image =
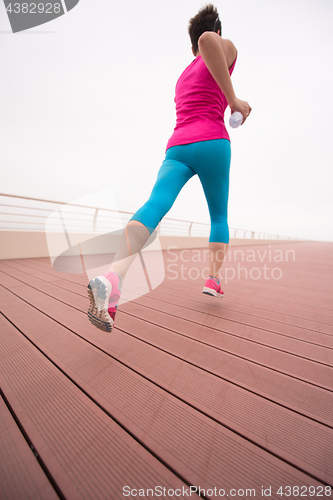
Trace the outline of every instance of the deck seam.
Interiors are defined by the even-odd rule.
[[[188,486],[194,486],[187,481],[182,475],[160,457],[143,442],[115,417],[100,403],[85,390],[54,361],[39,347],[0,310],[0,314],[32,345],[75,386],[110,418],[148,452],[153,456],[171,472]],[[79,335],[75,334],[71,329],[67,329],[88,343],[127,368],[142,376],[142,375],[129,367],[124,363],[118,360],[103,350],[99,348],[92,343],[84,339]],[[62,500],[66,500],[59,488],[61,494],[60,499]],[[309,472],[300,471],[310,476]],[[163,391],[164,389],[157,384],[153,385],[160,387]],[[320,483],[324,484],[322,480],[318,479]],[[165,391],[175,397],[177,397],[167,391]],[[293,467],[299,469],[291,463]],[[202,498],[208,499],[204,495]],[[2,394],[1,387],[0,389],[0,394]],[[315,476],[313,479],[318,480]],[[148,381],[150,380],[143,376]],[[29,445],[30,446],[29,441],[27,441]],[[224,424],[219,423],[220,425]]]
[[[291,323],[284,322],[277,320],[271,320],[281,325],[292,326],[292,327],[306,330],[310,332],[319,333],[315,330],[310,328],[298,326]],[[172,294],[165,291],[171,289],[167,286],[162,284],[157,288],[162,288],[159,290],[155,290],[168,296],[172,296]],[[56,283],[52,283],[52,285],[57,287],[60,289],[65,290],[78,296],[83,296],[79,293],[71,290],[66,289],[65,287],[61,286]],[[263,319],[268,319],[256,314],[248,313],[242,313],[254,318]],[[80,283],[63,278],[63,281],[70,283],[74,283],[82,287],[87,286]],[[300,319],[304,319],[300,316],[296,316],[286,313],[285,316],[289,316],[291,322],[293,318]],[[169,304],[168,300],[163,300],[159,298],[151,297],[155,300],[164,303]],[[323,325],[328,326],[332,326],[332,324],[316,320],[316,322]],[[12,268],[17,270],[20,272],[24,272],[17,269],[16,267],[12,266],[6,262],[5,264]],[[256,306],[254,306],[256,310],[261,311],[266,311],[266,309],[259,308]],[[237,313],[242,312],[234,309],[228,309],[229,311]],[[233,320],[227,320],[240,324],[246,324],[239,321]],[[190,308],[186,306],[181,306],[185,309],[190,310],[196,310]],[[331,336],[331,335],[325,332],[320,332],[321,334]],[[47,283],[49,283],[46,279],[38,278]],[[51,273],[44,273],[50,276],[55,276]],[[26,273],[29,275],[36,277],[33,273]],[[12,276],[9,274],[2,270],[6,275]],[[219,318],[219,317],[212,314],[212,316]],[[307,320],[315,322],[315,320]],[[35,269],[30,267],[29,267],[29,269]],[[199,304],[201,302],[195,301]],[[17,279],[22,282],[22,281],[17,278],[14,279]],[[277,333],[276,331],[271,333]]]
[[[171,332],[175,334],[193,341],[199,344],[205,345],[214,349],[228,354],[249,362],[292,378],[306,384],[311,385],[332,394],[333,391],[319,385],[315,383],[304,380],[288,373],[285,373],[273,367],[264,365],[256,361],[247,359],[237,354],[224,350],[219,347],[213,346],[197,339],[192,339],[182,333],[177,332],[165,326],[160,326],[148,320],[141,320],[163,329]],[[52,320],[76,334],[77,333],[67,327],[59,321],[53,318],[46,313],[19,296],[11,290],[1,284],[2,287],[14,295],[19,299],[24,301],[31,307],[50,318]],[[119,329],[119,331],[131,336],[136,339],[162,351],[167,353],[193,365],[200,369],[204,369],[198,366],[163,349],[137,337],[134,335],[123,330]],[[331,368],[331,365],[326,365],[317,361],[313,360],[294,354],[286,353],[294,356],[299,357],[313,363],[316,363]],[[44,292],[44,294],[56,300],[59,302],[68,306],[69,304]],[[82,314],[86,314],[83,311],[75,306],[69,306]],[[136,316],[127,312],[123,311],[122,312],[129,316],[136,318]],[[281,350],[276,348],[272,348],[256,342],[258,345],[262,345],[271,349],[274,349],[281,352]],[[30,287],[38,291],[41,291],[34,287]],[[208,371],[210,373],[215,376],[217,375]],[[28,286],[25,282],[24,285]]]
[[[332,391],[315,383],[307,381],[293,375],[282,372],[273,367],[264,365],[256,361],[245,358],[237,354],[226,351],[219,347],[213,346],[197,339],[191,339],[192,340],[217,350],[247,361],[276,372],[290,377],[300,381],[331,393]],[[27,303],[27,304],[48,317],[62,326],[68,328],[63,323],[49,316],[46,312],[41,310],[24,299],[2,284],[1,285],[2,287],[14,295],[19,299]],[[259,343],[251,339],[250,341],[268,348],[289,354],[293,356],[299,357],[313,363],[316,363],[320,365],[331,367],[331,365],[327,365],[318,361],[309,359],[299,355],[286,352],[274,347],[267,346]],[[165,326],[161,326],[149,320],[142,320],[160,328],[162,328],[175,334],[190,339],[190,338],[183,334],[175,331]],[[156,346],[155,345],[141,339],[132,334],[122,330],[119,330],[153,347],[161,350],[170,355],[174,355]],[[44,293],[45,295],[59,302],[68,306],[69,304],[45,292]],[[40,289],[27,284],[20,280],[16,279],[25,285],[30,287],[40,292]],[[86,314],[82,310],[72,305],[69,306],[82,314]],[[136,316],[126,311],[121,311],[129,316],[137,318]],[[177,358],[187,362],[188,361],[181,358]],[[229,332],[222,332],[227,334]],[[68,329],[74,333],[71,329]],[[196,367],[202,369],[204,368],[198,367]],[[5,274],[12,277],[6,273]],[[217,375],[211,373],[215,376]]]
[[[23,425],[20,421],[12,407],[3,391],[0,386],[0,395],[14,420],[17,426],[24,438],[27,443],[29,448],[39,464],[50,483],[60,500],[66,500],[66,498],[47,467],[38,452],[26,431],[25,430]],[[2,315],[11,323],[5,315],[1,312]],[[14,324],[13,326],[18,330],[19,330]]]
[[[181,333],[176,332],[171,329],[167,327],[158,325],[155,323],[146,319],[145,320],[139,319],[159,328],[169,331],[175,334],[204,345],[212,348],[226,353],[231,356],[234,356],[241,359],[252,363],[265,368],[276,372],[307,384],[312,385],[328,392],[332,393],[333,391],[319,385],[315,383],[307,381],[295,376],[288,373],[285,373],[273,367],[264,365],[256,361],[250,360],[239,355],[225,350],[219,347],[213,346],[204,342],[200,340],[189,337]],[[132,334],[121,329],[117,329],[120,331],[135,338],[140,341],[144,342],[153,347],[161,350],[169,354],[178,358],[177,356],[161,348],[139,338]],[[326,365],[322,363],[315,361],[293,354],[290,355],[300,357],[314,363],[322,364],[331,368],[331,365]],[[130,313],[126,312],[126,314],[137,319],[137,317]],[[179,358],[180,359],[191,364],[189,361],[182,358]],[[194,364],[197,368],[204,369]],[[280,349],[274,348],[279,351],[281,351]],[[214,373],[208,372],[214,375]]]
[[[280,403],[262,394],[256,392],[209,370],[181,357],[167,351],[146,341],[141,339],[126,331],[118,328],[118,330],[127,335],[166,354],[192,366],[224,381],[232,384],[257,396],[261,397],[270,402],[311,420],[330,429],[333,427],[327,424]],[[140,376],[144,377],[145,379],[159,387],[173,396],[181,400],[183,400],[177,396],[164,388],[149,378],[95,344],[82,336],[70,328],[50,316],[45,312],[32,305],[24,299],[14,294],[19,300],[22,300],[31,307],[72,333],[87,343],[105,354]],[[328,389],[322,387],[303,380],[288,374],[287,376],[308,384],[323,390],[325,390],[330,393]],[[270,367],[265,366],[253,361],[253,363],[276,372],[279,373],[283,373]],[[1,311],[0,313],[9,321],[24,335],[19,328],[14,325]],[[13,292],[5,287],[11,294]],[[77,309],[78,312],[83,313],[81,310]]]
[[[224,334],[250,342],[258,345],[303,359],[315,363],[325,366],[332,367],[330,364],[325,363],[293,353],[286,351],[277,347],[273,347],[269,345],[261,343],[253,339],[245,339],[239,335],[215,328],[216,327],[209,326],[209,328],[215,331],[224,333]],[[319,347],[323,347],[322,345],[306,340],[290,336],[264,328],[258,326],[254,327],[245,323],[233,320],[227,319],[231,323],[239,324],[245,326],[249,326],[258,330],[301,342],[305,344],[314,345]],[[63,304],[69,305],[68,303],[44,291],[43,293],[47,296]],[[13,278],[23,284],[32,288],[35,290],[40,291],[40,289],[30,284],[29,285],[20,279],[18,278]],[[192,339],[196,342],[199,342],[224,352],[229,352],[222,349],[203,342],[196,339]],[[141,307],[144,307],[151,310],[161,312],[154,308],[140,304],[137,304]],[[162,327],[174,333],[188,338],[187,336],[174,331],[167,327]],[[194,324],[201,325],[198,322],[185,319],[190,324]],[[73,305],[69,306],[82,313],[84,311]],[[135,316],[122,309],[122,313],[135,317]],[[1,269],[0,271],[12,278],[12,276]],[[196,310],[184,306],[184,309],[191,311]],[[147,320],[146,321],[156,326],[160,326],[155,323]],[[333,351],[333,347],[325,346],[325,349],[329,349]],[[309,332],[320,333],[313,330],[305,329]],[[321,335],[326,335],[330,337],[332,335],[320,332]],[[66,290],[69,292],[82,297],[82,295]],[[180,317],[170,313],[169,315],[176,318]],[[232,353],[228,353],[245,359],[247,359]],[[250,361],[263,366],[265,366],[252,360]],[[13,292],[3,285],[4,288],[13,293]],[[219,320],[219,316],[211,315]],[[162,301],[161,302],[168,304],[168,302]],[[162,311],[161,314],[165,314]],[[323,388],[323,389],[327,390],[329,389]],[[279,372],[278,370],[274,370]]]
[[[322,345],[317,343],[306,340],[288,335],[261,327],[257,326],[249,325],[249,324],[227,318],[222,318],[219,316],[214,315],[214,313],[210,313],[210,317],[223,320],[232,323],[239,324],[245,326],[249,326],[252,328],[277,335],[289,339],[295,340],[307,344],[314,345],[319,347],[323,347]],[[243,339],[244,338],[236,334],[225,331],[209,325],[209,329],[224,333],[228,335],[234,336]],[[164,311],[159,311],[159,309],[143,304],[135,302],[135,304],[141,307],[164,314],[166,314]],[[328,337],[332,337],[332,335],[326,333],[295,326],[296,325],[288,325],[312,332],[322,335],[327,335]],[[244,339],[246,340],[274,349],[289,353],[288,351],[284,351],[278,348],[263,344],[259,342],[252,339]],[[191,324],[202,325],[199,322],[192,320],[185,319],[187,321]],[[168,313],[170,316],[184,320],[181,316],[170,313]],[[180,306],[189,311],[193,311],[197,312],[197,310],[183,306]],[[333,347],[325,346],[325,349],[333,350]],[[150,297],[151,300],[159,300],[152,297]],[[161,301],[166,304],[170,304],[169,302]],[[316,362],[321,363],[320,361],[312,361]],[[298,356],[296,353],[292,355]],[[332,366],[322,363],[327,366]],[[128,312],[123,310],[122,310],[122,312]],[[307,359],[312,360],[308,358],[304,358]]]
[[[316,332],[316,330],[308,329],[310,328],[301,327],[297,325],[293,325],[292,323],[287,323],[276,320],[270,320],[283,325],[291,326],[296,328],[307,329],[305,330]],[[256,315],[249,313],[242,313],[256,318],[263,319],[267,319],[262,316]],[[173,296],[171,295],[173,294],[162,291],[156,289],[156,292],[157,291],[164,294],[168,296]],[[302,317],[300,316],[293,316],[287,313],[286,316],[290,316],[291,318],[302,319]],[[332,326],[332,324],[331,323],[327,323],[316,321],[319,323],[328,326]],[[168,301],[155,298],[154,299],[154,300],[158,300],[165,303],[169,303]],[[258,306],[254,306],[257,310],[267,311],[266,309],[262,309],[257,307]],[[241,312],[233,309],[229,309],[230,311],[239,312]],[[192,310],[192,309],[185,306],[181,306],[183,307]],[[170,288],[166,286],[162,288],[165,289]],[[194,299],[194,301],[200,304],[200,302]],[[315,321],[313,320],[307,320],[310,321]],[[330,334],[325,334],[328,335]]]
[[[75,283],[79,285],[80,286],[85,286],[85,284],[83,284],[67,279],[63,276],[64,281],[68,281],[70,283]],[[331,309],[328,307],[320,307],[320,309],[331,312]],[[162,284],[159,286],[165,289],[171,289],[170,287],[166,286],[166,284]],[[307,307],[306,306],[309,304],[299,303],[301,302],[296,302],[296,304]],[[44,271],[47,275],[55,277],[54,276],[54,274]],[[261,310],[266,311],[266,309],[258,308],[256,305],[255,308]],[[1,261],[7,265],[9,265],[7,261]],[[331,326],[331,323],[323,323],[323,324]],[[235,294],[237,293],[230,290],[228,291]],[[293,317],[300,318],[300,316],[291,316]],[[33,267],[29,267],[29,269],[36,269]],[[242,293],[241,289],[238,293]],[[61,273],[65,275],[68,273]],[[47,270],[47,266],[42,266],[45,267]],[[288,301],[284,301],[287,303],[288,305]],[[261,315],[257,317],[261,318]],[[82,273],[79,275],[82,276]],[[16,259],[14,260],[18,260],[20,259]],[[75,293],[77,292],[73,292],[71,293]],[[24,260],[26,259],[21,259]],[[300,288],[302,287],[297,287]],[[166,294],[169,295],[171,294]]]

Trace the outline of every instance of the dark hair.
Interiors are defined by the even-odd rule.
[[[188,32],[190,37],[193,49],[196,55],[198,48],[198,40],[202,33],[206,31],[213,31],[217,32],[219,29],[221,35],[222,29],[221,22],[216,8],[212,4],[208,4],[199,11],[197,15],[190,19],[189,24]]]

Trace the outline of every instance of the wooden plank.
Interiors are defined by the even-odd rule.
[[[266,399],[215,376],[154,347],[126,335],[118,330],[112,335],[106,335],[87,325],[85,317],[77,311],[71,311],[72,332],[60,324],[55,325],[50,317],[38,310],[31,311],[31,306],[17,298],[9,297],[10,292],[2,292],[1,299],[8,317],[58,363],[73,377],[81,376],[83,380],[77,382],[85,387],[89,387],[89,392],[98,391],[98,397],[105,397],[106,392],[112,391],[117,380],[119,392],[109,397],[112,403],[127,421],[130,417],[142,428],[146,428],[144,423],[145,419],[151,426],[157,417],[155,407],[150,408],[149,403],[143,402],[145,416],[140,424],[138,414],[140,409],[132,406],[133,391],[128,388],[133,386],[138,392],[138,383],[128,382],[129,374],[115,374],[116,365],[113,361],[118,360],[135,374],[139,374],[152,382],[157,386],[174,395],[198,410],[267,450],[293,463],[307,471],[316,472],[316,477],[327,477],[328,463],[333,463],[330,453],[333,443],[332,430],[325,427]],[[331,394],[317,389],[316,393],[305,385],[288,385],[287,376],[283,381],[273,372],[273,379],[282,396],[284,406],[291,405],[300,400],[307,404],[315,404],[316,409],[321,408],[327,421],[332,422],[328,414],[330,410],[333,415],[333,402]],[[104,351],[97,353],[86,352],[84,338]],[[112,355],[112,362],[107,363],[103,355]],[[257,391],[261,389],[259,380],[258,386],[254,384],[251,389]],[[57,307],[57,318],[63,322],[63,317]],[[263,376],[263,382],[267,383],[267,371]],[[201,442],[200,449],[204,454],[205,445]],[[164,413],[165,403],[161,402],[160,406]],[[131,327],[137,329],[137,322],[133,322]],[[314,451],[313,446],[315,440],[317,444]],[[181,436],[185,429],[178,431]],[[243,369],[238,363],[238,371]],[[160,443],[158,449],[163,450]],[[174,421],[171,427],[175,428]]]
[[[154,345],[159,349],[185,360],[217,376],[222,377],[270,399],[329,425],[333,419],[333,413],[331,392],[319,388],[283,374],[271,369],[213,348],[200,343],[197,349],[191,340],[144,321],[130,317],[121,311],[117,312],[117,328],[131,335],[138,335],[141,341]],[[86,307],[87,299],[82,298],[82,310],[76,310],[69,306],[65,306],[60,302],[40,291],[32,289],[25,285],[21,285],[20,295],[24,300],[45,312],[57,321],[73,331],[77,331],[78,324],[82,325],[81,332],[90,331],[95,339],[98,334],[86,319]],[[7,276],[6,280],[9,287],[17,281]],[[323,374],[322,379],[326,385],[328,381]],[[131,308],[139,307],[132,303]],[[11,300],[9,296],[8,301],[10,306]],[[305,388],[309,398],[305,395]],[[102,336],[103,339],[108,337]]]
[[[228,295],[223,299],[223,303],[214,304],[218,306],[213,308],[212,299],[206,297],[201,293],[187,293],[180,297],[173,293],[165,294],[160,292],[161,287],[148,295],[142,297],[135,302],[149,308],[200,324],[204,323],[207,327],[218,328],[223,327],[223,331],[236,335],[256,337],[259,342],[261,337],[265,343],[274,345],[274,338],[280,339],[272,334],[276,333],[285,336],[307,341],[320,346],[333,347],[333,335],[329,335],[333,328],[329,325],[321,324],[317,322],[307,322],[307,329],[280,321],[277,313],[274,319],[264,319],[245,312],[235,311],[228,309],[229,304],[233,306]],[[24,282],[34,283],[34,278],[31,272],[27,275],[24,266],[13,267],[3,264],[0,268],[5,272],[20,279]],[[69,292],[73,292],[80,295],[85,294],[85,286],[62,280],[58,280],[52,283]],[[37,282],[37,286],[42,287],[41,282]],[[39,273],[45,280],[47,276]],[[282,311],[279,316],[284,318]],[[249,326],[244,329],[244,324]]]
[[[182,488],[185,484],[123,429],[75,385],[21,334],[13,325],[1,316],[0,341],[1,348],[0,379],[3,391],[38,452],[66,499],[122,498],[123,486],[128,485],[138,488],[146,488],[161,484],[168,488]]]
[[[220,302],[213,301],[210,297],[202,293],[202,284],[200,283],[193,292],[184,292],[177,290],[178,295],[171,289],[168,290],[164,287],[159,287],[149,294],[149,299],[152,299],[172,305],[175,304],[183,308],[196,311],[204,310],[210,307],[210,313],[232,321],[242,322],[255,327],[262,327],[273,331],[287,333],[301,331],[305,333],[307,330],[332,336],[333,324],[330,324],[330,318],[318,311],[314,314],[311,313],[313,319],[306,319],[305,316],[311,317],[305,309],[301,310],[289,309],[290,314],[286,314],[285,307],[282,305],[271,310],[269,305],[263,300],[258,301],[256,305],[249,305],[251,301],[241,303],[232,297],[227,292]],[[257,307],[259,303],[261,307]]]
[[[209,329],[217,336],[221,329],[214,324],[225,320],[226,295],[221,306],[212,305],[214,300],[201,294],[202,280],[187,282],[166,280],[157,290],[140,299],[140,303],[127,304],[118,312],[115,333],[107,337],[87,324],[85,298],[86,279],[82,276],[54,274],[47,260],[32,260],[28,262],[7,262],[7,266],[16,269],[14,279],[7,273],[4,285],[13,291],[1,293],[2,303],[14,324],[26,330],[52,358],[56,362],[62,364],[66,373],[73,373],[93,395],[95,390],[105,403],[111,405],[123,418],[148,440],[152,438],[153,429],[156,448],[164,454],[177,454],[180,470],[193,470],[182,455],[184,445],[170,445],[170,436],[175,434],[179,441],[186,433],[186,428],[176,427],[168,405],[180,401],[189,411],[185,419],[177,412],[178,420],[189,422],[193,411],[221,426],[257,448],[261,446],[268,455],[275,453],[282,460],[290,463],[323,481],[332,481],[331,471],[327,464],[332,464],[332,392],[314,386],[311,372],[307,383],[293,379],[266,366],[258,366],[255,362],[221,354],[222,347],[203,346],[200,329],[195,338],[190,339],[187,330],[197,326],[193,320],[191,309],[207,304],[207,311],[197,313],[196,322],[204,324],[208,345]],[[329,305],[332,288],[329,279],[329,267],[320,264],[324,256],[330,262],[329,251],[302,246],[303,266],[285,267],[286,275],[284,282],[271,286],[258,282],[230,283],[230,315],[237,307],[243,320],[228,316],[228,321],[235,329],[233,336],[247,332],[255,350],[253,336],[258,335],[258,324],[272,330],[284,311],[303,316],[311,323],[312,330],[305,332],[306,345],[317,336],[330,345],[329,321],[332,315]],[[301,341],[291,315],[283,318],[290,341]],[[204,463],[197,466],[205,471],[206,481],[212,472],[203,468],[214,456],[209,448],[196,441],[196,448],[204,450]],[[199,426],[197,419],[189,429],[207,437],[209,443],[215,443],[216,435]],[[311,303],[302,295],[305,275],[312,282]],[[148,415],[149,408],[140,409],[140,402],[145,401],[148,407],[157,391],[162,391],[161,397]],[[119,360],[124,371],[110,371],[107,360],[111,355],[112,361]],[[316,272],[304,272],[314,250],[318,253],[314,257]],[[181,304],[172,302],[175,294],[183,291],[189,297]],[[286,335],[282,326],[270,339],[266,347],[271,348],[274,337]],[[123,393],[130,393],[130,386],[141,401],[132,402]],[[173,320],[164,320],[168,309],[178,307]],[[253,308],[257,315],[254,326],[246,317]],[[32,278],[36,269],[39,279],[28,282],[24,276],[25,269]],[[283,291],[283,287],[289,287],[282,301],[276,298],[276,291]],[[117,372],[119,383],[116,393],[111,381]],[[173,321],[179,327],[179,317],[184,322],[176,335]],[[295,342],[290,342],[286,349],[288,355]],[[52,276],[53,285],[49,288],[47,276]],[[92,356],[91,350],[97,348],[100,354]],[[295,306],[289,307],[290,298],[295,299]],[[167,440],[161,441],[162,428]],[[108,387],[112,387],[112,397],[108,396]],[[194,455],[194,447],[189,449],[190,455]],[[196,295],[199,291],[200,296],[196,305]],[[154,387],[149,389],[141,381]],[[246,298],[252,290],[252,298]],[[78,340],[86,346],[84,350]],[[269,312],[276,316],[271,319]]]
[[[259,296],[256,289],[263,289],[265,283],[251,280],[251,292],[248,291],[248,281],[244,280],[241,284],[237,282],[236,286],[233,282],[228,283],[226,297],[232,298],[232,308],[236,309],[239,303],[245,313],[253,313],[255,311],[258,315],[270,318],[276,309],[281,317],[282,311],[288,321],[288,315],[291,315],[289,320],[300,326],[307,326],[301,324],[305,317],[317,322],[321,320],[332,325],[333,323],[333,312],[331,307],[325,309],[321,308],[322,302],[315,307],[310,303],[306,303],[306,310],[303,303],[296,305],[297,297],[293,291],[291,297],[296,306],[290,307],[290,300],[281,299],[290,287],[289,282],[287,287],[285,283],[282,288],[276,280],[271,295],[272,301],[264,300],[265,304],[265,308],[262,307],[261,300],[270,294],[269,289],[265,291],[264,296]],[[78,282],[85,287],[88,280],[80,275],[69,275],[55,272],[52,268],[50,263],[44,262],[44,258],[42,265],[47,276],[53,276],[54,272],[61,279],[65,279],[69,284],[73,281]],[[175,282],[167,277],[163,284],[157,290],[167,292],[167,289],[174,293]],[[183,289],[187,293],[192,282],[178,280],[176,285],[179,290]],[[32,270],[41,264],[41,259],[30,259],[27,265],[32,266]],[[202,285],[201,280],[197,281],[195,286],[198,291]],[[304,287],[297,290],[301,297],[304,296]],[[6,262],[11,264],[25,261],[19,260]],[[292,267],[288,269],[288,274],[297,270]],[[323,278],[321,275],[320,280],[320,286],[323,286]],[[321,317],[318,316],[318,310],[321,310]],[[311,301],[313,301],[313,292],[311,292]],[[280,288],[284,294],[278,292]],[[230,307],[228,303],[223,307]],[[167,258],[165,258],[167,269]]]
[[[250,361],[257,364],[271,368],[280,372],[326,389],[331,390],[333,386],[332,350],[279,336],[275,336],[274,341],[280,348],[273,346],[262,345],[251,340],[245,340],[244,335],[236,337],[232,335],[227,335],[222,331],[216,331],[199,324],[195,324],[158,311],[147,310],[136,306],[134,314],[137,318],[150,323],[152,327],[157,326],[170,330],[169,339],[171,352],[175,352],[171,346],[176,345],[177,349],[182,345],[185,349],[186,339],[197,339],[200,343],[200,349],[215,360],[215,364],[220,364],[219,358],[228,355],[236,356],[241,360]],[[77,309],[83,308],[83,298],[78,295],[56,287],[51,283],[46,283],[36,278],[27,278],[22,274],[21,281],[27,281],[35,287],[29,293],[29,299],[43,293],[42,298],[54,306],[53,296]],[[141,334],[140,338],[159,347],[164,343],[164,336],[161,329],[156,331],[162,334],[148,333],[147,327]],[[0,270],[2,282],[10,288],[18,280],[5,275]],[[252,330],[246,325],[240,325],[240,332],[249,331],[248,336],[260,337],[256,330]],[[117,322],[118,328],[127,330],[128,318],[121,316]],[[284,342],[287,351],[293,342],[293,352],[284,352],[280,349]],[[132,304],[122,306],[124,310],[129,311]],[[261,336],[269,337],[269,333],[265,332]],[[217,348],[211,352],[211,346]],[[179,354],[176,349],[175,354]]]
[[[148,295],[136,300],[136,303],[141,305],[149,309],[156,310],[163,312],[168,312],[173,316],[179,317],[190,320],[195,323],[200,323],[214,328],[218,327],[218,323],[223,326],[224,331],[231,331],[237,335],[237,329],[243,329],[243,325],[247,325],[251,331],[256,330],[273,334],[277,337],[287,337],[301,340],[332,348],[333,344],[332,336],[329,331],[333,328],[329,325],[322,325],[312,322],[311,328],[307,328],[283,321],[283,312],[275,314],[275,318],[268,319],[246,312],[233,310],[233,304],[228,296],[224,297],[221,302],[217,302],[213,299],[205,296],[202,300],[199,294],[201,290],[194,294],[186,294],[186,296],[177,297],[173,294],[165,295],[158,290]]]
[[[246,439],[186,404],[147,380],[106,353],[94,348],[76,335],[59,326],[56,330],[50,327],[51,320],[40,313],[33,316],[28,314],[29,306],[21,302],[20,314],[26,318],[25,331],[33,341],[71,377],[115,418],[121,422],[123,427],[133,433],[168,464],[170,468],[176,469],[191,484],[199,484],[203,487],[232,488],[248,487],[259,491],[261,483],[272,485],[276,492],[280,484],[319,485],[318,481]],[[325,478],[333,476],[330,465],[330,450],[333,443],[333,432],[320,425],[298,417],[298,425],[293,428],[288,427],[291,434],[282,439],[281,433],[274,430],[275,436],[271,442],[272,433],[265,437],[266,444],[279,451],[289,443],[288,461],[296,461],[297,467],[301,465]],[[299,440],[304,443],[303,431],[307,437],[309,430],[312,439],[316,439],[318,452],[311,450],[310,456],[306,445],[300,448],[294,444]],[[146,358],[147,353],[137,342],[135,357]],[[171,357],[168,364],[172,380],[176,374],[174,361]],[[220,393],[220,400],[223,405],[235,404],[237,398],[224,399]],[[247,414],[248,408],[239,409],[242,418],[248,420]],[[260,422],[256,416],[257,432],[263,432]],[[123,338],[117,334],[116,339],[118,345]],[[300,423],[304,423],[305,427],[299,433]],[[256,408],[256,401],[252,399],[252,409]],[[99,438],[104,441],[103,432]],[[14,336],[11,326],[11,338]],[[293,442],[287,441],[290,436]]]
[[[1,396],[0,398],[0,498],[3,500],[55,500],[59,498],[53,488],[23,436]]]
[[[332,317],[331,303],[332,295],[332,290],[329,271],[332,267],[330,255],[332,254],[333,244],[329,244],[327,252],[323,254],[321,244],[314,246],[307,243],[297,244],[297,255],[296,262],[288,262],[283,264],[283,277],[278,280],[265,280],[263,276],[260,280],[252,279],[245,279],[244,275],[240,273],[240,279],[234,279],[227,282],[226,288],[228,292],[234,291],[241,298],[246,297],[249,291],[256,294],[256,298],[264,298],[266,293],[269,293],[271,298],[279,304],[290,306],[284,297],[295,299],[294,294],[300,292],[299,297],[294,300],[312,307],[313,301],[316,301],[316,307],[322,306],[326,302],[327,312]],[[195,255],[193,250],[184,255],[181,251],[173,251],[175,256],[165,253],[165,264],[170,277],[181,276],[180,264],[188,269],[184,273],[183,285],[186,286],[195,281],[190,279],[189,269],[192,267],[198,270],[200,274],[206,268],[208,262],[204,260],[204,250],[200,250],[198,261],[190,262]],[[305,252],[305,260],[312,263],[304,273],[304,265],[299,263],[298,252]],[[226,260],[222,269],[222,276],[225,268],[237,269],[237,263]],[[243,264],[248,270],[252,267],[256,267],[257,263],[248,262]],[[259,265],[261,266],[268,263],[267,258]],[[283,249],[287,251],[288,245],[283,245]],[[171,271],[175,265],[175,274]],[[189,258],[189,262],[183,261]],[[325,267],[321,263],[325,261]],[[251,250],[248,246],[247,250]]]

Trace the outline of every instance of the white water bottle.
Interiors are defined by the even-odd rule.
[[[242,124],[243,120],[243,115],[239,112],[236,111],[231,115],[229,120],[229,124],[232,128],[236,128],[240,126]]]

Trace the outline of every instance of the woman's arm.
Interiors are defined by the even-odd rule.
[[[208,69],[218,84],[226,98],[229,105],[231,104],[236,97],[231,80],[228,68],[227,60],[223,49],[220,36],[216,33],[212,31],[205,31],[199,38],[198,43],[199,51]]]
[[[231,109],[231,112],[238,111],[242,113],[244,118],[243,124],[251,111],[251,108],[248,103],[237,98],[234,91],[230,76],[226,56],[221,42],[221,38],[216,32],[207,31],[200,36],[198,42],[199,51],[208,69],[224,94]],[[233,46],[232,42],[229,43]]]

